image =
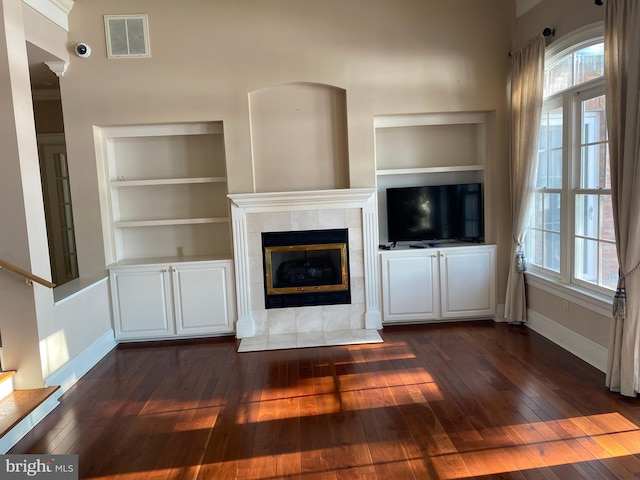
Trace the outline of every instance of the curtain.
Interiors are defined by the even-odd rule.
[[[637,52],[640,47],[640,2],[636,0],[607,0],[605,14],[605,62],[606,108],[608,128],[613,211],[615,236],[620,272],[614,307],[609,343],[606,385],[612,390],[627,396],[635,396],[638,391],[639,361],[640,352],[638,334],[638,323],[640,315],[640,216],[640,57]]]
[[[511,132],[510,177],[511,202],[513,237],[511,247],[511,257],[505,305],[505,317],[509,323],[519,323],[527,321],[527,310],[524,271],[524,238],[531,211],[536,170],[544,83],[544,64],[545,46],[544,37],[540,35],[512,53],[511,86]]]

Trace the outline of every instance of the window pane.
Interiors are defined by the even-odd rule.
[[[607,140],[606,127],[605,96],[601,95],[582,102],[582,109],[583,123],[581,144],[599,142],[603,142]]]
[[[606,151],[607,143],[582,147],[581,152],[581,164],[580,187],[587,189],[605,188],[608,180],[607,167],[608,168]]]
[[[543,193],[534,193],[534,207],[532,221],[535,228],[541,229],[543,224]]]
[[[543,236],[541,231],[535,230],[529,230],[527,234],[527,243],[526,254],[528,262],[536,265],[543,266]]]
[[[558,272],[560,271],[560,235],[556,233],[544,232],[544,261],[543,266],[551,270]]]
[[[549,148],[556,148],[554,149],[562,148],[563,142],[562,143],[563,127],[563,112],[562,107],[554,109],[548,112],[549,138]]]
[[[547,169],[548,161],[547,163],[548,151],[541,151],[538,155],[538,165],[536,183],[535,188],[541,189],[547,187],[547,175],[548,177]]]
[[[605,107],[605,96],[601,95],[581,102],[581,138],[580,161],[580,187],[592,189],[599,188],[610,188],[610,182]]]
[[[582,49],[574,53],[574,62],[575,66],[574,70],[575,74],[574,81],[575,85],[603,76],[604,72],[604,43],[590,46]]]
[[[560,221],[561,207],[560,209],[561,198],[560,194],[555,193],[551,194],[544,194],[544,229],[556,232],[560,232]]]
[[[572,56],[570,55],[559,62],[546,70],[545,74],[544,91],[544,96],[547,96],[559,91],[563,90],[571,86],[573,76],[572,72],[573,63]]]
[[[562,188],[562,151],[563,127],[562,108],[555,109],[543,112],[541,123],[541,129],[539,145],[538,164],[536,183],[536,188]]]
[[[598,241],[582,238],[575,238],[575,251],[574,274],[576,278],[590,283],[597,284],[598,246]]]
[[[612,197],[609,195],[600,195],[600,226],[599,237],[600,239],[614,242],[615,240],[612,206]]]
[[[550,188],[562,188],[562,150],[554,150],[549,153],[548,179],[547,186]]]
[[[615,244],[606,243],[602,242],[600,245],[600,285],[610,289],[615,290],[617,284],[618,274],[618,263]]]
[[[598,208],[599,204],[598,199],[598,195],[590,195],[578,194],[576,197],[575,220],[575,234],[579,236],[597,238],[598,234],[598,219],[599,221]]]
[[[604,156],[605,160],[604,186],[607,189],[611,189],[611,184],[610,161],[608,145],[608,142],[605,146]]]

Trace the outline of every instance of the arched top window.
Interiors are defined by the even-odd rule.
[[[597,41],[599,42],[586,46],[582,46],[578,49],[563,52],[555,57],[545,68],[545,77],[544,96],[547,97],[583,83],[603,77],[604,73],[604,41]]]
[[[611,203],[611,187],[608,151],[608,137],[606,125],[603,24],[595,24],[583,28],[551,44],[546,50],[544,97],[541,120],[535,183],[533,187],[534,199],[533,214],[529,224],[526,248],[531,272],[535,272],[558,287],[570,286],[572,292],[580,291],[587,295],[608,296],[615,289],[618,273]]]

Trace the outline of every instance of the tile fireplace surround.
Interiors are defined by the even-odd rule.
[[[375,189],[339,189],[302,192],[280,192],[230,195],[235,258],[236,289],[238,308],[236,334],[239,339],[256,336],[298,334],[353,330],[378,330],[382,328],[378,286],[376,200]],[[263,277],[261,232],[314,230],[348,228],[349,244],[349,260],[352,304],[270,309],[265,309]]]

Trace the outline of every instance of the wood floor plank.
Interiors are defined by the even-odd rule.
[[[59,406],[10,451],[10,453],[78,453],[81,478],[106,480],[317,479],[425,479],[452,480],[473,478],[539,480],[640,478],[640,403],[605,390],[603,374],[529,329],[486,321],[384,328],[380,344],[237,353],[238,340],[230,338],[120,345],[63,395]]]

